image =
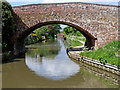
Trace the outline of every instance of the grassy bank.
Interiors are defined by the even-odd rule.
[[[85,37],[81,37],[72,35],[65,36],[67,37],[68,44],[69,42],[70,47],[79,46],[83,45],[84,44],[79,41],[84,41],[85,43],[86,39]]]
[[[120,66],[120,60],[119,62],[120,57],[119,57],[115,54],[118,54],[119,46],[118,46],[120,42],[118,41],[114,41],[111,43],[109,43],[104,46],[104,47],[97,49],[99,50],[93,51],[85,51],[80,53],[81,56],[85,56],[90,58],[98,60],[104,63],[107,62],[105,63],[109,63],[115,65]]]
[[[68,44],[69,42],[70,47],[79,46],[84,45],[80,42],[75,40],[68,39]]]
[[[65,36],[69,39],[73,39],[77,41],[80,40],[80,41],[84,41],[85,43],[86,39],[82,34],[81,36],[69,35]]]
[[[84,36],[78,37],[80,36],[72,36],[69,38],[74,38],[76,40],[84,41],[85,43],[86,39]]]

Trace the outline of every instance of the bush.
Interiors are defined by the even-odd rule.
[[[14,28],[13,27],[13,11],[11,5],[7,2],[2,2],[2,51],[4,52],[12,49],[11,40],[10,39],[13,33]]]

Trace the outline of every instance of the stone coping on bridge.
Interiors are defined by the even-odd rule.
[[[119,7],[119,5],[113,5],[101,4],[92,3],[80,2],[64,2],[62,3],[41,3],[33,4],[29,4],[17,6],[13,6],[13,8],[22,7],[34,5],[50,5],[63,4],[84,4],[89,5],[87,4],[91,5],[104,6],[115,7]],[[118,1],[118,3],[119,3],[119,2]]]
[[[120,76],[120,69],[118,69],[118,67],[114,65],[108,64],[109,63],[104,64],[97,60],[91,59],[83,56],[82,58],[79,54],[72,53],[75,51],[70,51],[69,53],[68,51],[68,56],[71,58],[76,60],[87,64],[93,66],[97,68],[99,68],[112,73],[116,74]]]

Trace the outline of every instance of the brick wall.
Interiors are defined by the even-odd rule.
[[[17,36],[23,35],[23,34],[27,35],[36,28],[41,27],[39,26],[45,25],[51,23],[60,23],[70,25],[76,28],[80,31],[87,37],[91,37],[91,39],[97,39],[97,46],[103,46],[107,43],[118,39],[118,7],[116,6],[102,5],[86,3],[59,3],[57,4],[38,4],[19,6],[13,7],[14,12],[16,21],[15,22],[15,27],[17,28],[17,32],[18,32],[16,35]],[[19,35],[19,31],[21,34]]]

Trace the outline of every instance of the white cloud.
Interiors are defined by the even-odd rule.
[[[29,56],[26,56],[25,58],[25,62],[29,69],[39,76],[44,76],[42,77],[48,78],[52,80],[63,80],[70,77],[71,76],[75,75],[76,74],[80,71],[80,69],[79,65],[70,60],[69,59],[66,53],[65,54],[65,49],[66,48],[62,47],[60,52],[58,56],[55,57],[55,59],[50,59],[50,57],[47,61],[47,58],[46,60],[44,56],[42,59],[42,60],[41,62],[39,57],[37,58]],[[63,52],[64,50],[64,54]],[[62,55],[63,54],[65,55]]]
[[[47,3],[55,3],[68,2],[119,2],[119,0],[105,0],[107,1],[103,0],[6,0],[9,2],[34,2]]]

